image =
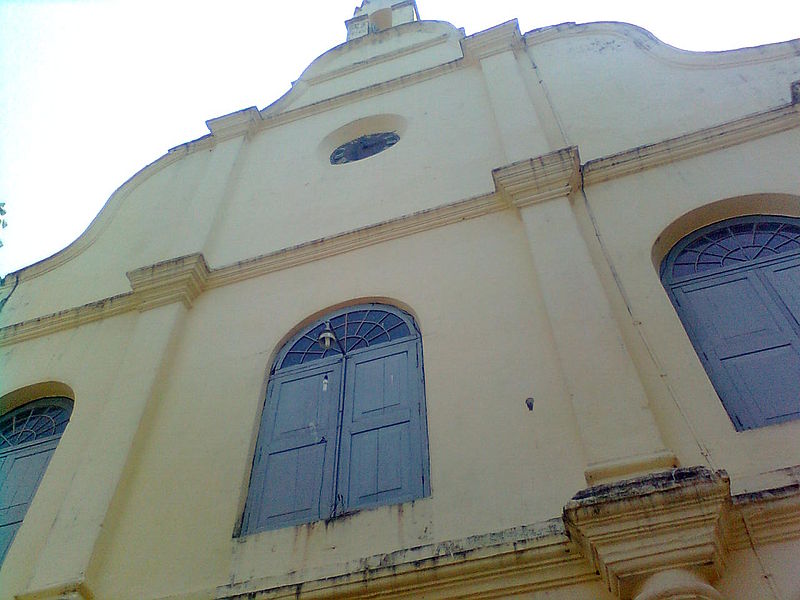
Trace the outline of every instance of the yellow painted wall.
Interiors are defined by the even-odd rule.
[[[9,343],[0,342],[0,397],[37,382],[59,381],[73,389],[76,410],[0,573],[0,599],[81,580],[100,598],[213,598],[229,586],[274,587],[344,576],[367,558],[403,551],[446,544],[534,524],[558,522],[565,502],[592,479],[593,461],[634,461],[602,465],[603,481],[678,464],[728,470],[734,493],[775,487],[800,454],[800,421],[735,433],[659,280],[658,263],[675,240],[716,219],[760,213],[800,216],[800,175],[796,167],[800,128],[790,126],[629,173],[515,208],[513,194],[496,191],[492,170],[575,145],[583,162],[660,141],[787,104],[789,84],[800,75],[795,43],[710,56],[678,51],[625,24],[561,26],[520,36],[511,23],[467,39],[448,23],[410,23],[332,50],[315,61],[286,96],[259,114],[260,123],[239,134],[218,133],[170,153],[121,187],[82,238],[54,257],[23,271],[0,316]],[[345,518],[232,537],[243,508],[271,361],[292,332],[334,308],[374,300],[394,304],[414,315],[422,334],[432,495],[414,502],[358,512]],[[212,273],[242,273],[271,252],[278,267],[211,286],[194,299],[132,310],[78,326],[68,320],[123,305],[132,287],[126,272],[193,253],[202,253]],[[727,599],[765,597],[764,570],[780,597],[795,598],[800,587],[792,569],[796,539],[730,553],[730,566],[717,585]],[[387,152],[348,165],[330,166],[331,139],[362,126],[366,116],[397,125],[401,140]],[[559,564],[560,582],[515,590],[528,598],[611,598],[597,574],[578,560]],[[106,303],[71,312],[41,336],[12,340],[16,330],[48,315],[98,301]],[[483,210],[432,224],[434,208],[481,202]],[[542,534],[563,556],[579,551],[557,527]],[[344,233],[359,243],[328,252]],[[563,319],[582,324],[577,333],[564,334]],[[309,260],[291,260],[313,241]],[[378,242],[369,236],[398,231]]]

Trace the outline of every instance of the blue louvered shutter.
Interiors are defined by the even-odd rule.
[[[26,513],[59,440],[53,437],[16,447],[0,452],[0,561],[1,563]]]
[[[340,512],[376,505],[393,504],[424,496],[421,417],[422,386],[418,340],[411,340],[358,351],[347,357],[341,438],[341,446],[337,489],[339,496]]]
[[[336,422],[341,386],[342,359],[338,357],[316,361],[310,367],[294,368],[275,374],[270,381],[253,465],[249,495],[243,523],[244,532],[249,532],[314,521],[328,516],[332,506],[333,473],[335,460]]]
[[[780,379],[782,383],[780,391],[770,396],[765,403],[764,411],[768,423],[800,418],[800,372],[796,371],[797,357],[800,351],[800,257],[795,257],[768,264],[759,269],[759,273],[764,279],[777,301],[778,308],[782,311],[788,322],[788,327],[794,334],[792,344],[793,353],[791,364],[795,365],[795,369],[782,374]]]
[[[798,409],[798,382],[800,378],[800,346],[797,334],[760,276],[758,270],[750,268],[697,279],[672,287],[672,292],[679,315],[682,319],[716,389],[737,429],[747,429],[784,420]],[[793,270],[791,275],[772,274],[772,279],[786,281],[798,276]]]

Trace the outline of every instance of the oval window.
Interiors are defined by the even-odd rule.
[[[333,150],[330,156],[330,164],[337,165],[357,161],[372,156],[385,150],[397,143],[400,138],[396,132],[393,131],[389,132],[381,132],[364,135],[344,143]]]

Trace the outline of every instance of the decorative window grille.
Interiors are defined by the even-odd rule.
[[[271,371],[252,468],[249,491],[240,533],[244,534],[331,518],[364,508],[404,502],[429,495],[427,429],[425,411],[421,337],[411,316],[389,305],[370,304],[334,311],[294,336],[279,353]],[[318,341],[325,330],[336,336],[326,350]]]
[[[72,410],[72,400],[61,397],[39,399],[17,408],[0,417],[0,563],[5,556],[19,528],[63,432],[67,426]]]
[[[800,378],[800,219],[774,216],[755,215],[722,221],[696,231],[677,243],[662,264],[662,281],[696,351],[735,428],[740,431],[800,418],[800,398],[797,391]]]

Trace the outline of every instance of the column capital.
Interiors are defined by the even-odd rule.
[[[167,304],[180,301],[186,308],[190,308],[195,298],[204,290],[209,273],[209,269],[202,254],[197,253],[161,262],[148,266],[129,271],[127,275],[140,310],[147,310]]]
[[[590,488],[579,493],[565,506],[563,517],[569,536],[581,546],[585,555],[604,580],[609,590],[623,600],[631,598],[648,578],[662,571],[681,569],[694,571],[706,581],[716,581],[723,569],[726,549],[722,530],[730,502],[730,481],[725,471],[711,471],[703,466],[677,469]]]
[[[566,196],[580,189],[580,160],[577,146],[572,146],[534,158],[519,161],[493,170],[492,174],[497,192],[519,209],[543,201]]]
[[[463,38],[461,42],[463,56],[468,60],[479,61],[490,56],[500,53],[509,51],[522,46],[522,38],[517,20],[514,19]]]

